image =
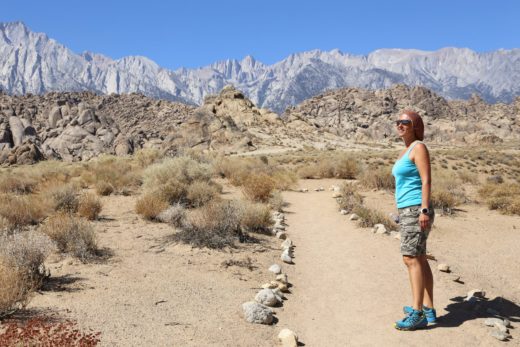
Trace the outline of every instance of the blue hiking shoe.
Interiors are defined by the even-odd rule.
[[[410,331],[418,329],[425,328],[428,324],[426,316],[423,311],[416,310],[412,310],[405,318],[395,323],[395,328],[399,330],[403,330]]]
[[[437,323],[437,321],[436,310],[433,308],[429,308],[425,306],[423,306],[423,311],[425,314],[428,323],[431,324]],[[414,309],[410,306],[404,306],[403,308],[403,312],[406,314],[410,314],[413,310]]]

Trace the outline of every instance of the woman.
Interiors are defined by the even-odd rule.
[[[436,323],[436,312],[433,306],[433,276],[426,257],[426,243],[434,218],[434,210],[430,207],[431,189],[431,169],[429,153],[426,147],[422,142],[424,135],[424,124],[420,116],[415,112],[405,110],[399,117],[396,124],[398,134],[403,140],[406,147],[401,153],[392,170],[396,183],[396,191],[395,196],[400,218],[401,253],[408,270],[412,292],[413,300],[412,306],[405,306],[403,311],[407,314],[405,318],[395,323],[395,327],[400,330],[413,330],[426,327],[428,323]]]

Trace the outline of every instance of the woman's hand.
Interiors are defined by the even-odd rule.
[[[421,213],[419,217],[419,222],[421,229],[421,231],[424,231],[428,229],[430,225],[430,216],[426,214]]]

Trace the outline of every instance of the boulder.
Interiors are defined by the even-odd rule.
[[[265,324],[270,325],[273,321],[273,312],[270,308],[266,306],[253,301],[242,304],[242,313],[247,322],[259,324]]]
[[[57,122],[62,119],[62,115],[61,108],[57,106],[55,107],[53,107],[49,113],[48,118],[48,123],[49,127],[54,128],[57,126]]]
[[[280,304],[280,302],[274,292],[270,289],[266,288],[259,291],[255,297],[255,301],[266,306],[274,307]]]

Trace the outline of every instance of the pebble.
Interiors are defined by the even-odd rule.
[[[488,326],[495,326],[496,323],[504,324],[502,319],[498,318],[487,318],[484,322],[485,325]]]
[[[344,209],[343,208],[340,212],[341,215],[347,215],[348,213],[348,211]]]
[[[274,264],[270,266],[268,270],[271,272],[273,272],[275,274],[280,274],[282,270],[280,265],[276,264]]]
[[[332,197],[333,198],[338,198],[342,196],[341,193],[337,192],[333,192]]]
[[[386,228],[383,224],[375,224],[373,230],[374,233],[379,234],[389,234],[389,233]]]
[[[469,291],[467,295],[468,298],[472,297],[481,298],[485,298],[486,292],[484,290],[480,289],[474,289],[470,291]]]
[[[501,322],[495,322],[494,326],[501,332],[506,333],[508,333],[509,332],[507,327],[504,325],[503,321]]]
[[[354,221],[355,221],[359,220],[359,216],[357,214],[353,213],[350,217],[349,220]]]
[[[442,263],[437,266],[437,267],[439,271],[449,273],[450,271],[450,266],[444,263]]]
[[[278,288],[278,283],[276,282],[270,282],[272,283],[267,283],[262,285],[261,288],[266,289],[273,289]]]
[[[271,289],[266,288],[261,290],[260,290],[255,297],[255,301],[266,306],[274,307],[275,306],[280,302],[276,296]]]
[[[307,188],[306,188],[302,188],[300,191],[304,193],[309,191],[308,190]]]
[[[288,237],[284,242],[282,242],[281,246],[284,250],[285,249],[293,246],[292,242]]]
[[[276,281],[278,281],[282,283],[287,284],[288,282],[288,278],[286,274],[280,274],[276,276]]]
[[[292,264],[293,263],[292,261],[292,257],[288,254],[284,252],[281,256],[280,259],[284,262],[288,264]]]

